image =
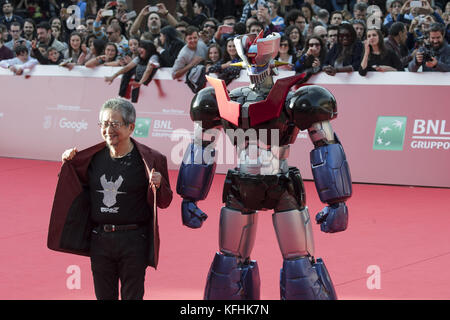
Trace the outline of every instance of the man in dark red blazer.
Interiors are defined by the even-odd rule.
[[[157,208],[166,208],[171,204],[172,194],[169,182],[166,156],[138,142],[131,138],[135,125],[136,114],[133,105],[125,99],[115,98],[107,101],[100,110],[99,123],[104,141],[87,149],[78,152],[76,148],[66,150],[62,156],[63,162],[55,194],[48,233],[48,247],[53,250],[82,255],[90,256],[96,295],[97,299],[118,299],[119,295],[118,284],[120,279],[122,299],[142,299],[144,294],[145,271],[147,266],[158,267],[159,239]]]

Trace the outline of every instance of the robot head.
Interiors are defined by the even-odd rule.
[[[280,34],[276,33],[272,33],[265,38],[263,38],[263,30],[258,35],[252,34],[240,35],[233,40],[238,54],[242,61],[242,67],[246,68],[251,84],[257,84],[262,83],[270,75],[271,69],[271,62],[278,54],[280,42]]]

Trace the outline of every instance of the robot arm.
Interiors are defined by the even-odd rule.
[[[345,202],[352,194],[352,190],[351,177],[349,167],[342,145],[331,127],[330,122],[324,122],[316,123],[308,130],[315,147],[311,152],[310,156],[312,171],[317,191],[321,201],[329,205],[316,215],[316,219],[317,223],[321,224],[321,231],[330,233],[343,231],[347,228],[348,220],[348,209]]]
[[[196,143],[191,143],[186,151],[183,161],[180,167],[176,189],[178,194],[182,196],[183,200],[182,205],[182,220],[183,224],[191,228],[199,228],[207,217],[205,213],[197,207],[197,201],[204,200],[209,192],[215,172],[216,166],[215,161],[204,162],[204,157],[207,149]]]
[[[198,208],[197,202],[205,199],[209,192],[216,169],[214,144],[209,141],[206,141],[207,137],[203,134],[205,130],[211,129],[220,126],[220,117],[213,88],[208,87],[198,92],[194,97],[191,104],[191,119],[201,127],[202,133],[201,137],[197,137],[189,146],[186,151],[179,172],[176,190],[178,194],[182,196],[183,200],[181,209],[182,213],[182,220],[183,224],[191,228],[200,228],[208,216]]]
[[[346,199],[350,197],[352,192],[351,179],[349,167],[341,144],[331,127],[330,120],[334,119],[337,115],[336,101],[333,95],[326,89],[322,87],[314,85],[307,85],[300,88],[288,99],[287,110],[292,120],[300,130],[308,129],[310,137],[315,146],[310,155],[312,170],[316,186],[321,201],[329,205],[316,215],[316,219],[317,223],[321,224],[321,230],[325,232],[337,232],[345,230],[347,226],[348,216],[348,210],[345,204]]]

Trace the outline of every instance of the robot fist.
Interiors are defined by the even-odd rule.
[[[207,219],[207,215],[201,210],[197,207],[196,203],[184,199],[182,202],[182,219],[183,225],[184,225],[190,228],[200,228],[205,220]]]
[[[344,202],[340,202],[326,207],[320,212],[316,216],[316,222],[321,225],[321,231],[328,233],[333,233],[342,231],[346,230],[348,223],[348,208]]]

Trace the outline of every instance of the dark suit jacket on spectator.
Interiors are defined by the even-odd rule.
[[[399,57],[403,67],[406,68],[411,60],[412,58],[409,54],[407,47],[396,42],[392,36],[387,36],[389,37],[385,39],[385,45],[386,49],[390,50],[397,54],[398,58]]]

